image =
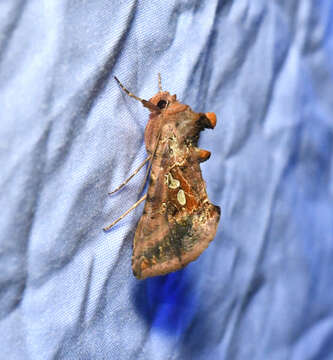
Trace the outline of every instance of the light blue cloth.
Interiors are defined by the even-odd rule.
[[[0,293],[0,359],[146,359],[318,360],[333,359],[333,293],[332,289],[333,253],[333,8],[331,0],[257,1],[113,1],[73,1],[3,0],[0,4]],[[144,176],[144,169],[119,193],[110,198],[107,193],[121,183],[146,158],[143,135],[149,112],[121,91],[114,79],[114,74],[136,95],[148,99],[156,93],[158,71],[162,74],[162,86],[197,111],[214,112],[219,116],[216,128],[202,133],[200,147],[212,151],[212,157],[201,166],[211,201],[221,207],[221,220],[216,238],[198,260],[182,271],[162,277],[139,281],[131,273],[131,247],[136,224],[142,211],[142,205],[106,234],[101,229],[118,217],[136,201]]]

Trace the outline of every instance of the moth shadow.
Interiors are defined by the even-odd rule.
[[[187,328],[196,312],[197,304],[195,293],[192,285],[192,281],[186,269],[166,275],[147,279],[139,282],[134,288],[134,297],[135,305],[137,310],[151,328],[175,335],[181,335]]]

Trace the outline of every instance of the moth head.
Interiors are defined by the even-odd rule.
[[[164,91],[158,93],[149,100],[149,102],[155,105],[162,111],[167,108],[174,103],[177,102],[176,95],[172,95],[168,92]]]

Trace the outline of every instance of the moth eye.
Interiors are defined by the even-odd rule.
[[[162,109],[166,107],[167,103],[165,100],[160,100],[157,105],[160,109]]]

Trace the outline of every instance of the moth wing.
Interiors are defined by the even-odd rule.
[[[133,273],[138,279],[166,274],[181,269],[196,258],[204,251],[215,236],[220,215],[220,208],[210,203],[207,196],[205,183],[202,178],[200,166],[197,156],[198,148],[190,146],[177,136],[177,131],[175,123],[169,123],[162,126],[160,139],[152,165],[150,182],[146,201],[143,213],[139,221],[134,238],[132,264]]]

